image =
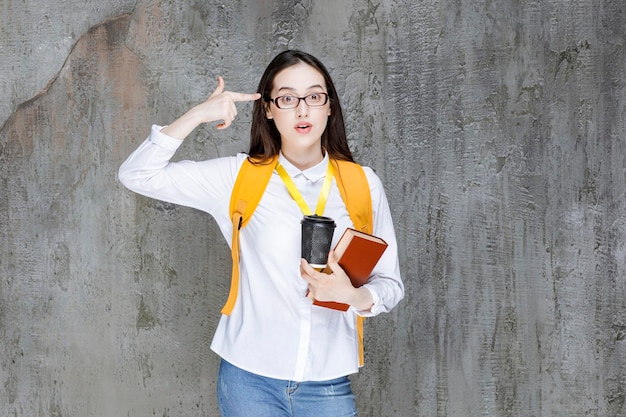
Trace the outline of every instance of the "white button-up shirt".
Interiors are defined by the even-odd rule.
[[[293,381],[326,380],[358,372],[358,344],[355,326],[356,315],[371,316],[391,310],[403,297],[404,291],[399,269],[396,240],[387,200],[380,180],[370,168],[364,167],[371,191],[373,207],[374,234],[384,239],[389,245],[373,272],[366,286],[376,302],[369,312],[363,312],[350,309],[346,312],[316,306],[306,297],[307,283],[299,274],[302,211],[289,194],[280,176],[274,171],[264,194],[248,224],[240,232],[240,289],[232,315],[222,315],[210,347],[221,357],[238,367],[263,376]],[[161,200],[202,210],[212,215],[230,246],[232,227],[229,211],[230,196],[238,171],[247,155],[243,154],[197,162],[193,161],[169,162],[182,142],[160,132],[161,127],[154,125],[149,138],[120,166],[119,177],[124,185],[137,193]],[[327,155],[320,164],[304,171],[299,170],[281,155],[280,161],[311,208],[315,209],[329,161]],[[334,180],[323,215],[333,218],[337,225],[333,240],[333,247],[346,228],[353,226]]]

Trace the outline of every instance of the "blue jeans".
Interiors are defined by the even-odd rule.
[[[355,406],[354,395],[351,390],[350,381],[347,376],[326,381],[297,382],[264,377],[243,370],[222,359],[220,366],[218,380],[218,397],[219,409],[222,417],[357,417],[357,412]]]

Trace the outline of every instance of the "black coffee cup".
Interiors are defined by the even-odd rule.
[[[301,222],[302,228],[302,234],[301,253],[303,258],[314,268],[321,270],[326,266],[334,232],[336,225],[332,218],[315,215],[304,216]]]

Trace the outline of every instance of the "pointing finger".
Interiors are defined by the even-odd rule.
[[[236,102],[245,101],[255,101],[261,98],[261,94],[257,93],[248,94],[246,93],[228,92],[229,95],[232,100]]]

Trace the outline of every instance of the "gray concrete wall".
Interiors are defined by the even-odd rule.
[[[626,10],[623,0],[531,1],[447,0],[257,1],[82,1],[53,2],[1,0],[0,13],[0,416],[216,416],[215,391],[217,359],[208,347],[227,290],[230,256],[211,219],[202,213],[136,196],[116,181],[117,166],[146,136],[151,123],[167,123],[211,92],[220,73],[231,89],[252,91],[271,56],[288,47],[302,48],[320,56],[332,72],[342,94],[351,144],[359,161],[375,168],[384,181],[396,223],[407,297],[393,313],[366,323],[366,367],[354,380],[361,416],[624,416],[626,412]],[[206,158],[246,149],[250,108],[243,105],[233,129],[218,133],[210,127],[199,129],[176,155],[181,158]]]

